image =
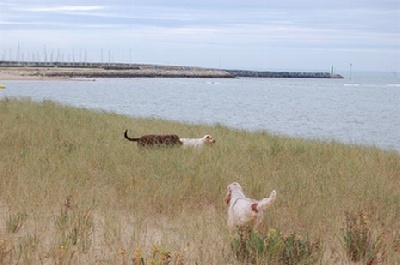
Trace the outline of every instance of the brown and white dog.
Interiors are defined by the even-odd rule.
[[[182,143],[177,135],[173,134],[169,135],[153,135],[155,134],[145,135],[138,138],[132,138],[128,137],[128,131],[127,129],[124,133],[124,137],[130,141],[137,142],[138,147],[153,146],[173,146],[182,145]]]
[[[180,138],[180,140],[183,144],[184,147],[200,147],[204,145],[210,145],[215,143],[216,142],[214,138],[210,135],[208,134],[200,138]]]
[[[273,204],[276,198],[276,192],[274,189],[271,193],[269,198],[264,198],[259,201],[249,198],[247,198],[243,192],[241,185],[237,182],[233,182],[227,186],[227,193],[225,199],[228,206],[228,214],[227,223],[230,228],[242,228],[249,224],[250,224],[254,230],[261,222],[265,210]]]

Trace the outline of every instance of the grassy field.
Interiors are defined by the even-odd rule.
[[[48,101],[38,103],[25,99],[2,99],[0,105],[0,264],[138,264],[140,259],[145,264],[181,264],[243,264],[235,256],[231,244],[236,235],[228,230],[226,223],[226,206],[224,200],[227,185],[234,181],[239,182],[247,195],[256,198],[267,197],[273,188],[277,191],[277,201],[268,211],[258,233],[267,235],[272,228],[280,230],[283,235],[296,235],[300,240],[321,241],[321,256],[317,264],[400,264],[400,156],[398,152],[338,143],[286,138],[263,132],[250,132],[230,129],[223,126],[202,126],[152,119],[138,119],[116,114],[69,107]],[[175,133],[183,137],[200,137],[209,132],[217,141],[215,146],[199,150],[177,148],[141,149],[123,138],[123,133],[127,128],[130,136],[152,133]],[[374,257],[368,261],[352,257],[358,246]],[[354,246],[354,235],[360,239]],[[261,259],[252,263],[265,264]]]

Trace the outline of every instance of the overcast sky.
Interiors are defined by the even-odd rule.
[[[199,66],[230,69],[328,71],[333,67],[338,72],[348,71],[351,63],[354,71],[400,71],[400,0],[269,0],[129,0],[102,0],[94,1],[74,0],[66,1],[44,0],[0,0],[0,60],[27,60],[107,62],[112,61],[123,62]]]

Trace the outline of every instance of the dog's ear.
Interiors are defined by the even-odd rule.
[[[226,204],[229,204],[231,199],[231,195],[232,193],[230,188],[228,188],[227,195],[226,193],[225,200]]]
[[[252,211],[255,211],[253,212],[258,213],[258,203],[253,203],[251,206]]]

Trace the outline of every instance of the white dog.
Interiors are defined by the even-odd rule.
[[[204,145],[214,144],[215,143],[215,139],[210,135],[209,136],[208,134],[201,138],[180,138],[180,140],[183,144],[184,147],[191,147],[189,146],[196,147],[200,147]]]
[[[228,206],[228,216],[227,223],[230,228],[242,228],[248,224],[252,225],[253,229],[259,225],[262,220],[263,214],[266,209],[273,204],[276,198],[276,192],[274,189],[271,193],[269,198],[264,198],[259,201],[246,197],[243,192],[241,185],[238,183],[234,182],[227,186],[227,193],[225,199]]]

